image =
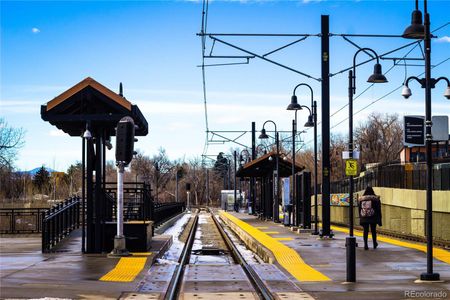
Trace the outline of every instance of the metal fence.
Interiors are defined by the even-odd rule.
[[[47,208],[0,208],[0,234],[19,234],[40,233],[42,230],[42,214],[49,209]]]
[[[79,197],[71,197],[53,207],[45,212],[42,213],[42,252],[49,252],[64,238],[69,235],[72,231],[80,226],[80,204],[81,202]]]
[[[149,185],[142,182],[125,182],[123,192],[123,211],[124,221],[141,220],[151,220],[153,213],[153,203],[151,195],[151,190]],[[108,210],[107,216],[110,216],[111,221],[115,221],[116,217],[117,187],[116,183],[106,183],[107,187],[105,189],[106,198],[108,206],[107,210]]]
[[[185,203],[183,202],[172,202],[170,203],[155,203],[154,206],[154,215],[152,219],[154,221],[154,225],[157,226],[174,216],[183,212],[185,208]]]
[[[426,189],[426,165],[422,163],[415,163],[413,164],[403,164],[380,166],[363,172],[359,177],[355,177],[354,180],[355,191],[363,190],[369,185],[375,187],[383,187],[407,189],[424,190]],[[443,163],[441,164],[435,164],[433,172],[433,190],[450,190],[450,163]],[[349,186],[349,178],[343,180],[331,183],[331,193],[344,193],[348,192]]]
[[[123,191],[124,209],[123,213],[124,221],[141,220],[152,220],[156,226],[176,215],[184,211],[185,207],[184,202],[178,202],[162,203],[154,202],[151,193],[150,185],[142,182],[125,182]],[[111,211],[111,221],[116,221],[116,199],[117,187],[116,183],[106,183],[105,193],[109,211]]]

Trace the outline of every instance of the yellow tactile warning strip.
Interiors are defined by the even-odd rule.
[[[275,240],[282,241],[292,241],[293,239],[294,238],[284,237],[280,237],[278,238],[274,238]]]
[[[113,269],[99,279],[100,281],[123,282],[132,282],[136,277],[143,269],[146,263],[148,256],[151,255],[151,252],[146,252],[142,253],[132,253],[132,256],[128,257],[122,257],[117,264],[114,269]]]
[[[397,246],[409,248],[418,250],[426,253],[427,249],[425,244],[419,244],[403,241],[396,239],[378,235],[377,240],[383,242],[389,243]],[[433,257],[450,265],[450,252],[439,248],[433,247]],[[347,233],[350,231],[347,228],[338,226],[331,225],[331,230]],[[364,236],[362,232],[358,230],[354,230],[354,234],[361,237]],[[371,235],[368,236],[371,238]]]
[[[225,217],[234,223],[254,238],[272,252],[279,264],[295,278],[300,281],[327,281],[331,279],[305,263],[296,251],[280,242],[274,238],[243,221],[226,212],[221,212],[221,215]]]

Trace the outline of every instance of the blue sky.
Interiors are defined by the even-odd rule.
[[[148,137],[141,137],[136,147],[151,157],[161,146],[166,149],[171,159],[199,156],[204,151],[205,131],[201,69],[197,67],[201,62],[201,42],[196,33],[200,32],[202,1],[118,1],[78,2],[60,1],[38,2],[1,1],[1,67],[0,114],[10,125],[23,127],[26,131],[26,146],[21,150],[16,166],[21,169],[30,169],[43,164],[62,171],[80,158],[81,140],[63,134],[40,118],[40,106],[89,75],[117,92],[119,83],[123,81],[125,97],[140,107],[149,123],[150,131]],[[210,1],[207,31],[229,33],[320,33],[320,14],[330,14],[330,32],[338,33],[401,34],[409,23],[415,1]],[[300,82],[309,83],[314,88],[316,100],[320,103],[320,83],[254,58],[248,65],[206,68],[206,72],[209,130],[250,130],[252,120],[256,122],[258,131],[265,120],[271,119],[278,123],[278,130],[290,130],[293,114],[285,110],[294,86]],[[320,38],[311,37],[270,57],[274,60],[320,78]],[[413,96],[407,101],[400,96],[400,89],[355,115],[357,125],[372,111],[403,114],[424,114],[423,90],[416,84],[412,83]],[[450,75],[450,47],[450,24],[435,32],[438,37],[432,44],[432,64],[445,62],[432,70],[433,77]],[[401,85],[405,76],[405,67],[397,66],[386,74],[389,83],[372,87],[354,102],[356,112]],[[331,73],[350,66],[356,49],[340,37],[332,37],[330,47]],[[296,38],[249,38],[223,37],[228,41],[262,55]],[[331,78],[331,112],[335,112],[347,102],[347,72]],[[372,48],[380,54],[406,44],[411,40],[380,38],[353,38],[358,45]],[[449,22],[450,1],[432,1],[428,1],[433,29]],[[438,115],[450,115],[450,102],[441,96],[446,86],[441,82],[433,91],[433,114]],[[370,86],[365,82],[372,71],[372,63],[357,69],[357,93]],[[334,133],[346,133],[347,122],[337,125],[349,115],[346,108],[331,118]],[[216,44],[213,53],[217,55],[243,55],[238,51]],[[209,145],[206,153],[213,155],[231,148],[233,144]],[[305,105],[311,100],[305,90],[298,90],[299,100]],[[407,67],[407,75],[420,75],[424,67]],[[392,67],[392,61],[383,60],[383,71]],[[408,57],[420,57],[420,51],[417,47]],[[410,49],[404,49],[392,55],[402,57]],[[299,113],[300,125],[306,121],[306,113]],[[239,141],[250,145],[250,136],[246,135]],[[313,137],[309,131],[302,139],[309,142]],[[210,60],[206,63],[225,63],[231,60]],[[109,151],[108,158],[113,159],[114,151]],[[357,61],[366,59],[362,53]]]

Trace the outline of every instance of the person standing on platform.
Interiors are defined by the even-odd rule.
[[[376,249],[378,245],[377,240],[376,228],[377,224],[382,227],[381,202],[380,197],[376,195],[372,187],[368,186],[365,191],[362,197],[358,198],[358,208],[360,220],[360,224],[364,230],[363,234],[364,240],[364,249],[367,250],[369,249],[368,244],[368,240],[369,226],[372,234],[373,248]]]

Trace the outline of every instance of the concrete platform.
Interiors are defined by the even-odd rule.
[[[117,299],[125,291],[134,292],[137,284],[142,278],[144,272],[140,272],[132,282],[99,281],[100,278],[115,268],[119,260],[118,258],[107,258],[106,254],[81,254],[79,241],[76,236],[70,239],[54,253],[46,254],[41,254],[41,240],[40,236],[23,238],[17,237],[9,238],[1,237],[0,242],[0,265],[1,279],[0,299],[15,298],[42,298],[46,297],[78,299]],[[155,259],[171,244],[171,236],[158,236],[153,239],[145,264],[144,270],[149,268]]]
[[[426,270],[426,254],[420,251],[380,241],[377,249],[364,250],[362,237],[357,237],[358,247],[356,252],[357,258],[357,283],[345,283],[346,277],[346,259],[345,238],[347,234],[336,230],[334,239],[321,239],[309,233],[301,233],[295,232],[281,224],[260,220],[256,217],[245,213],[231,213],[231,215],[266,234],[286,246],[296,251],[307,265],[328,277],[331,281],[299,281],[290,273],[280,265],[280,269],[304,291],[318,299],[411,299],[411,292],[427,291],[442,292],[441,295],[447,294],[444,299],[450,298],[450,264],[434,259],[434,271],[439,273],[443,282],[433,283],[414,283],[421,273]],[[273,260],[275,264],[279,264],[269,249],[253,237],[246,235],[242,239],[245,243],[263,253],[262,257],[269,262]],[[242,236],[242,230],[236,230],[237,235]]]

